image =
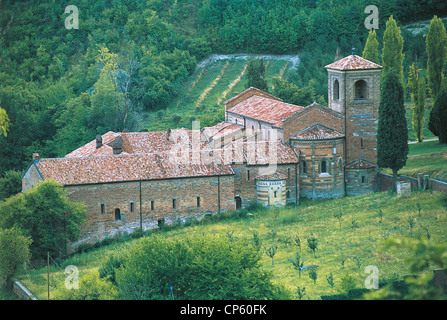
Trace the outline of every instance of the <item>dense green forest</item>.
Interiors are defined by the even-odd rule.
[[[0,177],[8,170],[25,170],[33,152],[39,152],[42,157],[60,157],[92,139],[98,134],[111,130],[140,130],[139,118],[142,112],[162,110],[179,95],[180,88],[194,71],[198,61],[212,53],[235,53],[240,52],[282,54],[300,54],[300,65],[289,80],[299,87],[307,86],[312,79],[318,94],[326,97],[327,81],[323,66],[336,57],[348,54],[354,46],[360,55],[369,32],[364,25],[366,5],[376,5],[380,11],[380,22],[377,34],[380,43],[386,20],[391,14],[401,25],[432,18],[434,14],[443,16],[447,9],[443,0],[367,0],[182,0],[101,0],[97,1],[77,0],[71,1],[79,10],[79,29],[67,29],[64,23],[71,13],[65,13],[66,3],[54,0],[14,1],[0,0],[0,105],[7,113],[10,125],[6,136],[0,135]],[[425,41],[424,36],[403,32],[405,40],[404,74],[408,73],[408,66],[415,61],[421,66],[426,66]]]

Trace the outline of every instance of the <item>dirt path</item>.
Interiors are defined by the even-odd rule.
[[[245,54],[239,53],[241,54],[213,54],[201,61],[197,64],[197,68],[201,68],[209,63],[221,60],[227,60],[231,59],[242,60],[247,60],[253,58],[262,58],[265,60],[282,60],[290,62],[290,68],[296,68],[300,60],[298,55],[275,55],[253,54]]]

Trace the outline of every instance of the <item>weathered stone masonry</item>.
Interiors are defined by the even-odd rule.
[[[350,55],[326,66],[328,73],[328,107],[315,102],[307,106],[292,105],[256,88],[249,88],[225,102],[225,121],[210,127],[190,130],[185,128],[155,132],[107,132],[68,154],[64,158],[40,159],[38,154],[33,154],[33,159],[22,178],[22,190],[25,191],[40,181],[52,179],[62,184],[72,200],[85,202],[88,212],[87,223],[83,226],[81,238],[74,246],[86,241],[94,242],[121,232],[130,232],[140,228],[145,229],[154,228],[164,223],[172,223],[247,206],[254,202],[278,206],[299,202],[300,196],[315,199],[328,199],[377,191],[377,131],[381,66],[355,55]],[[202,161],[207,158],[214,159],[210,162]]]

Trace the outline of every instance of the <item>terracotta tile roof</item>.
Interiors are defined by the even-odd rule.
[[[229,122],[223,121],[211,127],[204,127],[202,131],[206,138],[216,140],[228,135],[229,135],[240,132],[241,134],[243,129],[245,128],[241,125],[234,124]]]
[[[329,69],[342,70],[354,70],[375,69],[380,69],[383,67],[379,65],[363,58],[357,55],[350,55],[346,57],[335,62],[325,66],[325,68]]]
[[[228,164],[235,163],[246,163],[249,165],[286,164],[291,163],[298,163],[298,158],[300,151],[294,147],[283,143],[279,139],[275,141],[263,140],[257,140],[248,138],[250,139],[241,139],[233,142],[221,149],[223,161]]]
[[[377,167],[378,166],[374,163],[363,159],[358,159],[345,166],[346,169],[365,169]]]
[[[180,129],[170,130],[170,136],[168,137],[168,131],[148,132],[123,132],[121,133],[109,132],[103,135],[102,136],[103,145],[96,150],[96,139],[66,155],[65,158],[74,157],[102,156],[113,155],[113,150],[112,145],[114,141],[119,140],[122,142],[123,154],[144,154],[169,151],[175,146],[177,142],[186,143],[190,143],[194,140],[200,139],[200,143],[201,147],[206,147],[207,143],[199,130],[192,130],[182,128]]]
[[[111,150],[110,148],[110,151],[107,147],[105,148],[100,148],[96,149],[96,141],[95,139],[90,142],[75,150],[65,156],[66,157],[83,157],[93,155],[108,155]],[[121,135],[121,134],[110,131],[102,135],[102,140],[103,146],[110,144],[117,138]]]
[[[281,99],[261,90],[254,87],[251,87],[231,98],[225,101],[224,102],[225,105],[227,109],[237,103],[237,101],[243,100],[255,95],[263,97],[270,98],[274,100],[282,101],[282,99]]]
[[[257,176],[257,177],[254,178],[257,180],[261,180],[272,181],[283,180],[287,179],[287,176],[283,174],[276,172],[272,173],[269,173]]]
[[[211,176],[218,175],[230,175],[234,173],[231,166],[222,163],[219,159],[208,164],[203,163],[195,164],[190,161],[184,163],[175,159],[170,152],[155,153],[140,155],[119,155],[95,157],[67,158],[57,158],[43,159],[36,161],[36,165],[45,180],[52,179],[64,185],[69,185],[112,182],[123,181],[131,181],[191,177]]]
[[[304,109],[304,107],[291,104],[276,100],[255,95],[253,95],[248,98],[236,104],[227,110],[227,112],[236,114],[269,123],[279,128],[283,127],[282,121],[290,117],[296,113]]]
[[[339,138],[344,137],[344,135],[340,132],[327,127],[317,123],[297,133],[290,137],[290,139],[301,140],[319,140]]]

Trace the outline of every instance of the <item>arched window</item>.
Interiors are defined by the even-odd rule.
[[[115,210],[115,220],[121,220],[120,210],[121,209],[117,208]]]
[[[339,98],[339,82],[336,78],[336,80],[334,80],[333,85],[333,100],[338,100]]]
[[[355,94],[355,100],[361,100],[366,99],[366,82],[363,80],[359,80],[355,82],[355,91],[354,96]]]
[[[240,209],[242,206],[242,202],[241,197],[237,196],[235,198],[236,209]]]

